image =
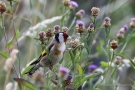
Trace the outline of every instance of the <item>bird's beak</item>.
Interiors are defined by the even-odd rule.
[[[67,40],[71,40],[72,39],[71,36],[68,36]]]

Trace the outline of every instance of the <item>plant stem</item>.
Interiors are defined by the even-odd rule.
[[[18,56],[19,64],[19,73],[21,78],[21,69],[20,66],[21,68],[20,63],[20,56],[18,51]],[[12,21],[13,24],[14,36],[16,35],[16,30],[14,21]],[[18,50],[19,50],[19,45],[17,39],[18,38],[15,38],[17,45]],[[12,1],[10,3],[11,8],[13,8]],[[14,17],[13,12],[12,14],[12,20]]]

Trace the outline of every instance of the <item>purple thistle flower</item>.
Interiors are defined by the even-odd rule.
[[[116,56],[117,61],[118,60],[122,60],[122,57],[118,56]]]
[[[84,26],[84,22],[80,20],[77,20],[76,23],[78,26]]]
[[[119,31],[120,34],[125,34],[125,32],[123,28],[122,27]]]
[[[74,89],[70,87],[66,87],[66,90],[72,90]]]
[[[92,71],[93,71],[98,68],[96,65],[92,64],[88,66],[88,69]]]
[[[59,25],[55,25],[54,28],[55,30],[59,30],[60,28],[60,26]]]
[[[131,21],[135,22],[135,18],[131,18]]]
[[[64,67],[60,67],[59,70],[60,72],[69,73],[70,71],[68,68]]]
[[[70,1],[70,5],[71,5],[76,8],[78,7],[78,4],[74,1]]]
[[[68,75],[67,80],[71,80],[72,78],[72,76],[70,75]]]
[[[126,32],[128,30],[128,26],[127,25],[123,25],[125,26],[123,27]]]
[[[104,20],[107,22],[112,20],[108,17],[104,17],[106,18]]]
[[[81,10],[78,11],[83,15],[85,14],[85,12],[82,8]]]
[[[92,23],[90,23],[90,28],[93,28],[94,26],[94,24]]]

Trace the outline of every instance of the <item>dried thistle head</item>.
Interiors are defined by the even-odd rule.
[[[0,13],[3,14],[6,10],[6,6],[4,2],[0,1]]]
[[[118,42],[116,40],[112,40],[110,43],[110,46],[114,51],[117,47],[118,49]]]
[[[99,14],[100,9],[98,7],[94,7],[90,10],[92,11],[92,16],[96,18]]]
[[[68,7],[70,4],[70,0],[63,0],[62,2],[64,6]]]
[[[69,9],[72,11],[79,6],[78,5],[75,1],[74,1],[70,1]]]
[[[91,23],[90,24],[87,30],[88,30],[89,34],[90,33],[94,32],[94,25],[95,24]]]
[[[80,20],[79,19],[76,23],[76,29],[77,33],[84,33],[82,32],[86,31],[86,29],[84,24],[85,23]]]
[[[62,28],[62,32],[67,32],[69,30],[68,27],[63,26]]]
[[[82,18],[85,13],[85,11],[81,9],[82,10],[79,10],[76,14],[76,18],[78,19],[82,19]]]
[[[60,32],[60,26],[59,25],[55,25],[54,28],[54,29],[53,33],[56,34]]]
[[[111,19],[109,17],[105,17],[103,25],[106,29],[107,28],[111,26],[111,22],[110,24]]]
[[[70,43],[70,44],[72,48],[76,48],[80,43],[79,39],[73,39],[75,40],[71,40]]]
[[[132,18],[130,24],[130,28],[135,28],[135,18]]]
[[[52,29],[50,28],[48,28],[46,32],[46,37],[50,38],[51,37],[53,36]]]
[[[39,35],[39,39],[40,41],[44,41],[45,39],[45,32],[44,31],[40,31],[38,35]]]

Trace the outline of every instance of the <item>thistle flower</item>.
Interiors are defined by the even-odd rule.
[[[66,87],[66,90],[72,90],[74,89],[70,87]]]
[[[135,18],[131,18],[130,27],[131,28],[135,28]]]
[[[71,39],[70,44],[72,48],[76,48],[80,43],[79,39],[74,39],[76,40],[72,40]]]
[[[122,58],[120,56],[116,56],[115,61],[114,59],[114,63],[117,65],[120,65],[122,61]]]
[[[103,25],[106,29],[107,28],[111,26],[111,22],[110,24],[111,19],[109,17],[105,17]]]
[[[98,15],[100,10],[98,7],[94,7],[90,10],[92,11],[92,15],[95,19]]]
[[[92,64],[88,66],[89,71],[92,72],[98,68],[96,65]]]
[[[78,19],[82,19],[82,18],[85,13],[85,11],[83,10],[79,10],[76,14],[76,18]]]
[[[82,33],[86,30],[85,27],[84,22],[80,21],[82,20],[77,20],[76,23],[76,29],[77,33]]]
[[[127,31],[129,27],[127,25],[123,25],[125,26],[123,27],[125,32]]]
[[[91,23],[88,28],[88,32],[90,33],[94,32],[94,25],[95,24]]]
[[[16,54],[20,52],[16,49],[13,49],[11,53],[10,52],[10,56],[6,61],[4,67],[5,72],[6,71],[10,70],[13,71],[13,66],[11,65],[15,62],[16,56]]]
[[[70,0],[63,0],[62,2],[65,7],[66,5],[66,7],[70,5]]]
[[[60,26],[59,25],[55,25],[54,28],[54,29],[53,33],[56,34],[60,32]]]
[[[64,85],[66,86],[71,85],[72,81],[70,80],[72,80],[72,76],[70,75],[68,75],[66,79],[64,81]]]
[[[50,36],[51,38],[53,34],[52,33],[52,29],[50,28],[48,28],[46,32],[46,37],[50,38]]]
[[[64,77],[68,75],[70,71],[68,68],[64,67],[60,67],[59,70],[59,75],[60,77]]]
[[[13,85],[14,84],[10,82],[6,85],[5,90],[12,90]]]
[[[72,11],[79,6],[78,5],[75,1],[74,1],[70,1],[69,9]]]
[[[116,40],[112,40],[110,43],[110,46],[114,51],[117,47],[118,49],[118,44]]]
[[[64,26],[63,28],[62,26],[62,32],[67,32],[68,30],[68,28]]]
[[[1,16],[6,10],[6,6],[4,2],[0,1],[0,10]]]
[[[44,41],[45,39],[45,32],[44,31],[40,31],[38,35],[39,35],[39,39],[40,41]]]

